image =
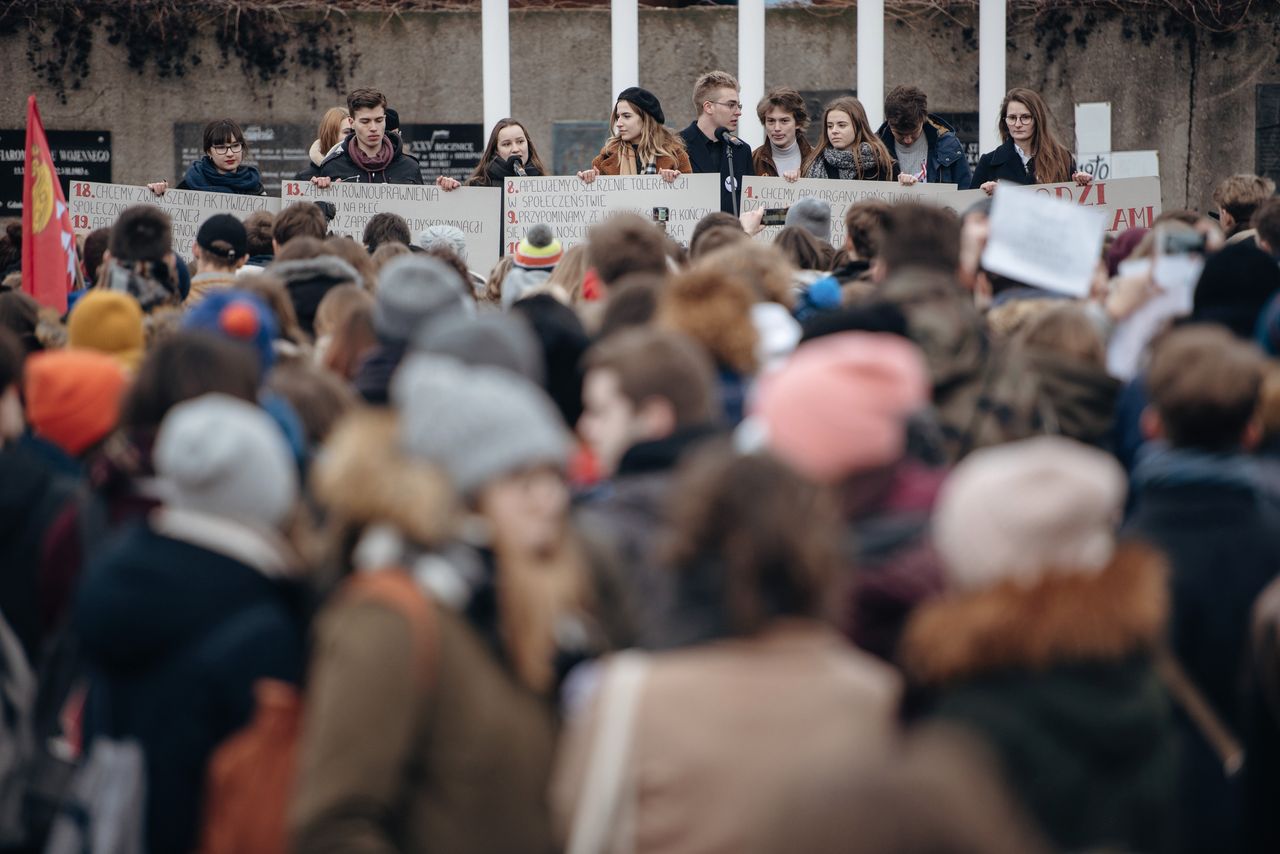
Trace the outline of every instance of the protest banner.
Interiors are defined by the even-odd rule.
[[[1160,182],[1158,176],[1099,181],[1083,186],[1071,182],[1024,186],[1002,183],[1001,188],[1007,187],[1017,191],[1029,191],[1051,196],[1102,212],[1106,220],[1106,232],[1121,232],[1133,227],[1152,227],[1156,218],[1162,212]]]
[[[927,200],[960,214],[964,213],[975,204],[989,198],[985,191],[978,189],[972,190],[961,190],[940,193]]]
[[[803,198],[813,198],[828,202],[831,207],[831,243],[839,249],[845,241],[844,217],[848,208],[855,203],[873,199],[883,201],[891,205],[906,201],[931,202],[937,196],[955,191],[956,184],[920,184],[904,186],[895,182],[883,182],[816,179],[802,179],[792,182],[773,177],[748,176],[743,179],[742,208],[744,212],[761,208],[770,209],[785,209]],[[771,243],[781,227],[765,227],[757,239]]]
[[[485,273],[498,261],[500,250],[501,188],[463,187],[447,193],[435,186],[336,182],[323,190],[308,182],[287,181],[281,186],[284,206],[300,201],[326,201],[335,205],[338,213],[329,226],[332,233],[349,236],[360,243],[368,221],[378,213],[390,212],[405,218],[414,241],[421,231],[432,225],[452,225],[465,234],[469,267]]]
[[[711,174],[682,174],[671,184],[656,175],[630,176],[603,176],[588,184],[575,177],[535,177],[507,179],[504,216],[504,253],[512,255],[528,228],[538,224],[550,225],[565,249],[586,242],[588,230],[616,212],[632,212],[658,222],[664,215],[666,233],[677,242],[686,245],[698,221],[712,211],[719,210],[719,176]]]
[[[1002,184],[995,191],[990,218],[990,232],[982,258],[983,269],[1012,279],[1020,283],[1080,298],[1088,297],[1092,278],[1100,257],[1106,214],[1093,205],[1074,204],[1065,197],[1026,191],[1014,185]]]
[[[163,196],[156,196],[145,186],[124,185],[78,181],[72,183],[69,204],[73,228],[77,234],[85,234],[98,228],[112,226],[123,209],[140,204],[155,204],[170,215],[172,222],[174,252],[184,258],[191,259],[191,248],[201,223],[215,214],[229,213],[243,220],[256,211],[265,210],[275,213],[280,207],[280,199],[267,196],[256,196],[169,189]]]

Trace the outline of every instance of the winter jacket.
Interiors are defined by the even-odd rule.
[[[347,262],[334,256],[325,255],[310,259],[274,262],[269,269],[270,274],[279,278],[284,282],[302,329],[310,336],[315,337],[314,323],[320,302],[328,291],[342,284],[364,285],[360,274]]]
[[[1272,582],[1257,598],[1253,613],[1250,652],[1251,665],[1247,689],[1247,704],[1244,710],[1246,723],[1241,735],[1246,755],[1243,784],[1244,788],[1245,851],[1251,854],[1269,854],[1280,849],[1280,815],[1274,807],[1280,800],[1280,582]]]
[[[720,188],[721,211],[737,215],[740,211],[742,177],[754,175],[751,150],[746,144],[733,145],[707,138],[695,121],[679,133],[684,141],[693,173],[712,173],[721,175]],[[730,158],[725,158],[725,147],[730,148]],[[729,180],[732,171],[733,181]]]
[[[1173,608],[1170,635],[1173,650],[1189,677],[1228,727],[1239,735],[1245,725],[1243,693],[1249,672],[1247,654],[1251,610],[1261,591],[1280,573],[1280,514],[1259,480],[1257,461],[1247,456],[1208,454],[1169,448],[1153,441],[1141,449],[1131,482],[1135,509],[1125,529],[1161,549],[1170,561]],[[1185,756],[1181,795],[1186,851],[1241,849],[1243,795],[1237,781],[1227,780],[1203,736],[1181,716]]]
[[[1034,371],[1045,396],[1052,401],[1060,435],[1108,450],[1115,423],[1116,407],[1122,385],[1101,367],[1051,351],[1028,347],[1024,352],[1031,367]]]
[[[927,183],[955,184],[961,189],[966,189],[970,186],[972,175],[965,151],[965,147],[956,134],[954,127],[937,115],[929,114],[923,126],[923,132],[927,141],[928,151],[926,162],[926,173]],[[893,159],[895,176],[901,172],[896,149],[896,141],[886,121],[876,133],[884,143]]]
[[[404,356],[407,346],[404,342],[396,343],[382,342],[361,360],[352,383],[355,389],[366,403],[377,406],[389,406],[390,385],[393,376]]]
[[[994,181],[1009,181],[1019,184],[1027,185],[1043,183],[1033,172],[1028,172],[1016,150],[1014,140],[1010,137],[998,148],[981,156],[974,173],[969,189],[979,189],[983,183]],[[1077,170],[1073,159],[1070,171],[1073,175]],[[1031,162],[1034,171],[1034,157]]]
[[[622,812],[610,825],[618,844],[606,850],[635,852],[741,852],[745,854],[810,850],[807,833],[818,833],[845,809],[841,796],[865,764],[886,755],[895,735],[894,709],[900,692],[898,676],[881,662],[848,647],[833,630],[815,621],[789,618],[775,620],[757,635],[717,641],[675,651],[647,655],[649,669],[640,690],[631,727]],[[608,702],[608,666],[606,662],[594,702],[570,717],[560,747],[551,798],[560,831],[565,834],[584,788],[601,706]]]
[[[393,146],[395,153],[387,168],[374,172],[366,171],[358,165],[349,153],[350,146],[357,145],[356,134],[349,135],[333,150],[327,154],[319,169],[318,176],[344,181],[360,183],[423,184],[419,161],[403,150],[401,141],[397,133],[387,133],[384,138]]]
[[[1051,574],[1028,584],[1006,584],[944,598],[919,608],[904,635],[902,659],[910,682],[933,693],[930,718],[967,727],[987,740],[999,756],[1008,784],[1060,850],[1168,851],[1173,838],[1177,750],[1169,699],[1155,672],[1151,654],[1166,628],[1168,596],[1163,562],[1151,549],[1125,545],[1099,574]]]
[[[132,527],[87,568],[72,618],[93,672],[85,724],[89,740],[99,735],[137,739],[145,754],[147,850],[154,851],[192,851],[198,834],[207,761],[218,744],[248,722],[254,707],[253,684],[263,677],[298,683],[303,670],[303,630],[289,585],[275,575],[287,566],[283,551],[268,538],[239,525],[191,512],[158,511],[147,524]]]
[[[752,152],[752,165],[756,175],[770,177],[781,177],[773,158],[771,142],[766,138],[766,142]],[[803,164],[808,160],[813,148],[806,135],[802,133],[797,133],[796,139],[801,155],[801,171],[803,177]]]
[[[596,170],[602,175],[615,176],[621,174],[622,145],[618,145],[611,148],[607,146],[592,160],[592,168]],[[693,171],[688,154],[685,150],[681,149],[676,152],[676,157],[662,156],[657,159],[656,166],[657,170],[673,169],[682,173],[689,173]]]

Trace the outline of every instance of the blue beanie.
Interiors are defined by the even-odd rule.
[[[240,342],[253,347],[258,356],[263,378],[270,370],[274,361],[273,342],[276,336],[276,323],[272,312],[258,296],[249,292],[232,289],[220,289],[210,293],[188,311],[183,320],[183,328],[209,331],[227,339]]]

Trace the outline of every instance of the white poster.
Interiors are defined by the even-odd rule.
[[[990,219],[990,232],[982,260],[982,268],[1022,283],[1081,298],[1088,295],[1093,274],[1099,261],[1106,215],[1096,208],[1083,206],[1052,195],[1028,191],[1015,185],[1002,184],[996,188]]]
[[[426,227],[443,224],[451,225],[462,231],[466,238],[469,268],[486,275],[499,259],[500,243],[501,189],[490,187],[463,187],[447,193],[435,186],[399,184],[335,183],[323,190],[308,182],[286,181],[282,183],[283,206],[298,201],[328,201],[335,205],[338,214],[329,226],[332,233],[349,236],[361,243],[366,224],[375,214],[386,212],[395,213],[407,221],[413,241]]]
[[[1077,155],[1078,168],[1092,175],[1094,179],[1103,181],[1136,177],[1159,177],[1159,152],[1155,150],[1143,150],[1141,151],[1109,151],[1094,153],[1082,153]]]
[[[147,187],[89,182],[72,182],[68,201],[74,230],[79,234],[85,234],[99,228],[112,226],[125,208],[140,204],[153,204],[168,213],[172,221],[173,251],[184,258],[191,259],[191,248],[201,223],[215,214],[228,213],[242,219],[259,210],[277,212],[281,204],[280,198],[170,189],[162,196],[156,196]]]
[[[847,209],[855,203],[873,199],[895,204],[908,201],[929,202],[941,194],[953,192],[958,188],[953,184],[918,184],[907,187],[894,182],[856,181],[821,179],[802,179],[792,182],[774,177],[747,176],[743,180],[742,206],[743,212],[762,208],[769,210],[789,209],[791,205],[803,198],[813,198],[828,202],[831,207],[831,244],[839,249],[845,242],[844,220]],[[782,227],[766,227],[762,239],[771,242]]]
[[[632,212],[665,224],[666,234],[677,242],[686,245],[698,221],[709,213],[720,210],[719,177],[714,174],[682,174],[671,184],[658,176],[601,176],[589,185],[574,176],[533,177],[508,179],[506,183],[503,244],[506,254],[513,254],[528,228],[538,224],[550,225],[565,249],[586,242],[590,228],[617,212]]]
[[[1096,181],[1083,187],[1072,182],[1053,184],[1024,186],[1001,184],[1017,191],[1030,191],[1053,197],[1102,212],[1105,216],[1107,232],[1121,232],[1133,227],[1152,227],[1162,209],[1159,177],[1142,177],[1105,181]]]

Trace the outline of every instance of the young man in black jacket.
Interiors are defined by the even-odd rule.
[[[697,115],[695,121],[681,132],[694,173],[718,173],[721,177],[721,210],[736,216],[741,212],[741,178],[754,174],[750,146],[735,137],[742,110],[740,87],[734,76],[722,71],[711,71],[699,78],[695,85],[693,99]],[[729,134],[723,141],[715,135],[721,128]]]
[[[384,94],[372,89],[361,87],[348,95],[348,109],[353,119],[354,132],[347,136],[338,148],[327,156],[319,168],[319,175],[310,179],[317,187],[324,188],[334,181],[367,183],[423,184],[420,168],[417,159],[403,151],[400,135],[387,132],[387,102]]]

